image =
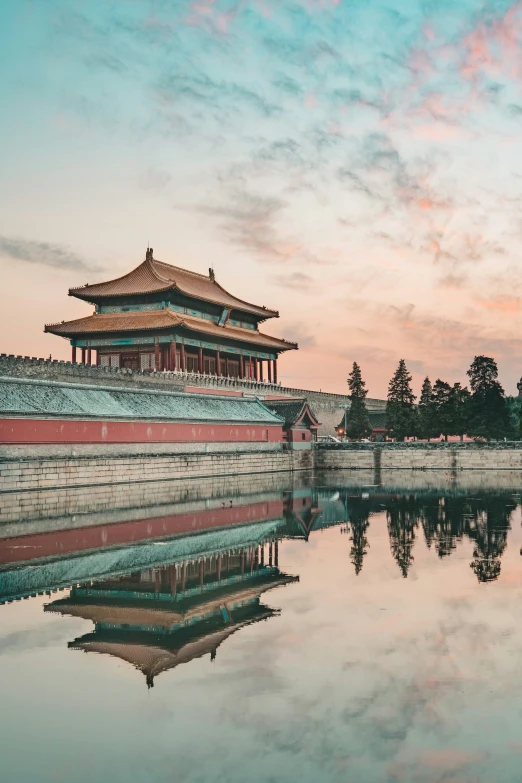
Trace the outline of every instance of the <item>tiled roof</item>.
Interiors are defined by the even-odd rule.
[[[280,400],[274,401],[266,400],[264,405],[284,419],[286,425],[291,426],[299,422],[305,413],[308,413],[318,427],[319,423],[314,414],[310,408],[306,400],[301,399],[291,398],[287,400]]]
[[[0,414],[59,416],[101,417],[134,420],[147,419],[167,421],[231,423],[252,423],[274,425],[281,425],[281,420],[256,398],[206,395],[163,391],[149,391],[62,383],[34,380],[0,378]]]
[[[382,411],[368,411],[370,426],[374,429],[386,429],[386,411],[384,410]],[[342,418],[338,425],[339,429],[340,428],[344,427],[344,413]]]
[[[246,302],[231,295],[216,282],[213,278],[155,260],[149,256],[145,261],[129,273],[119,278],[107,282],[69,289],[69,295],[92,302],[109,297],[145,294],[177,289],[188,296],[256,315],[262,318],[278,317],[278,312]]]
[[[289,350],[297,348],[297,344],[263,334],[254,329],[245,329],[228,325],[220,326],[211,321],[175,313],[167,309],[162,310],[95,314],[83,318],[58,324],[45,325],[45,331],[61,336],[70,337],[86,334],[115,333],[122,332],[155,330],[176,327],[182,327],[208,335],[223,337],[231,340],[258,345],[279,350]]]

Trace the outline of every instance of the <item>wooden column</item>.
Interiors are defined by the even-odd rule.
[[[82,347],[81,350],[81,363],[84,364],[85,364],[86,360],[86,351],[85,347]]]
[[[175,342],[171,342],[170,345],[170,358],[169,369],[173,372],[176,368],[176,353],[177,355],[176,347],[177,347]]]
[[[265,548],[264,543],[261,547],[261,566],[264,566],[265,564]]]
[[[258,383],[259,379],[259,360],[256,358],[254,358],[254,363],[255,379]]]
[[[181,590],[185,592],[186,580],[186,565],[187,564],[183,563],[181,573]]]
[[[222,557],[220,554],[217,559],[217,581],[220,581],[221,577],[222,563]]]
[[[277,568],[278,566],[278,559],[279,547],[279,543],[276,539],[274,550],[275,548],[274,557],[274,563]]]
[[[273,376],[274,384],[277,384],[277,360],[276,358],[273,362]]]
[[[228,358],[228,356],[225,356],[225,377],[229,377]]]
[[[272,383],[272,360],[269,359],[267,363],[268,381],[270,383]]]
[[[185,350],[183,342],[180,346],[180,368],[182,372],[185,372]]]
[[[199,580],[200,586],[202,586],[204,582],[204,559],[201,559],[199,563]]]
[[[177,591],[177,567],[173,564],[170,568],[170,578],[171,594],[176,597]]]
[[[221,376],[220,356],[220,352],[218,351],[216,351],[216,374],[217,376]]]
[[[161,367],[160,366],[161,362],[160,353],[160,349],[159,342],[156,342],[154,347],[155,349],[155,367],[156,371],[160,371]]]
[[[203,374],[204,372],[203,351],[203,348],[199,348],[198,351],[198,370],[200,374]]]
[[[263,361],[261,358],[259,361],[260,379],[260,381],[262,382],[264,381],[263,372]]]
[[[269,544],[269,566],[272,567],[273,563],[273,544],[271,541]]]
[[[244,549],[241,553],[241,562],[240,569],[242,574],[244,573],[245,565],[245,554]]]
[[[72,347],[72,360],[71,358],[72,363],[76,363],[76,347],[74,344]]]
[[[243,355],[239,355],[239,363],[240,365],[239,370],[239,374],[241,379],[244,379],[245,375],[245,366],[244,359]]]
[[[91,366],[92,360],[91,347],[90,349],[90,346],[87,350],[87,364]]]

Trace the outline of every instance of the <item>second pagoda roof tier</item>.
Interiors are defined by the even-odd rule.
[[[155,331],[180,327],[211,336],[272,348],[278,351],[297,349],[297,344],[261,333],[254,329],[246,329],[229,325],[220,326],[209,320],[178,314],[168,309],[161,310],[107,313],[98,313],[76,320],[45,326],[45,331],[64,337],[76,337],[89,334],[116,333],[147,331]]]

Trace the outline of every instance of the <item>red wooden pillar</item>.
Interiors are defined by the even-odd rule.
[[[241,379],[244,379],[245,375],[245,367],[244,358],[241,354],[239,357],[239,365],[240,363],[239,374]]]
[[[222,560],[222,557],[223,556],[219,555],[217,561],[217,581],[221,581]]]
[[[186,565],[184,562],[182,566],[181,579],[181,590],[185,592],[186,578]]]
[[[92,361],[91,349],[90,346],[87,350],[87,364],[90,365],[91,365]]]
[[[199,580],[200,586],[202,586],[204,581],[204,559],[201,559],[199,563]]]
[[[85,364],[86,358],[86,351],[85,347],[82,347],[81,350],[81,363],[84,364]]]
[[[185,372],[185,350],[183,342],[180,346],[180,368],[182,372]]]
[[[259,380],[259,360],[256,358],[254,358],[254,373],[256,382],[260,381]]]
[[[269,544],[269,566],[272,567],[273,563],[273,544],[271,541]]]
[[[155,344],[155,367],[156,371],[160,371],[161,367],[160,348],[158,341]]]
[[[221,367],[220,362],[221,360],[219,351],[216,351],[216,374],[217,376],[221,376]]]
[[[278,560],[279,546],[279,542],[276,540],[275,544],[274,561],[275,566],[278,567]]]
[[[263,543],[261,546],[261,566],[265,567],[264,566],[265,564],[265,547]]]
[[[243,550],[241,553],[241,565],[240,569],[242,574],[244,573],[245,565],[245,553]]]
[[[269,359],[267,363],[268,381],[270,383],[272,383],[272,360]]]
[[[176,597],[177,591],[177,567],[173,564],[170,568],[170,578],[171,594]]]
[[[263,372],[263,361],[261,358],[259,361],[259,369],[260,381],[262,382],[264,381]]]
[[[229,377],[228,356],[225,356],[225,377]]]
[[[176,357],[177,359],[176,343],[171,341],[170,346],[170,358],[169,367],[170,371],[175,371],[176,369]]]
[[[277,384],[277,359],[275,359],[273,363],[273,376],[274,384]]]
[[[76,346],[74,345],[72,345],[72,363],[76,363]]]
[[[198,354],[198,370],[200,374],[203,374],[204,372],[203,353],[203,349],[199,347]]]

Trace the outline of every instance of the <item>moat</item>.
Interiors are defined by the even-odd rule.
[[[511,783],[519,779],[522,632],[519,617],[522,588],[522,472],[469,472],[458,477],[389,471],[381,484],[373,484],[374,474],[337,472],[314,476],[281,474],[143,485],[34,492],[32,504],[0,500],[0,689],[4,719],[0,743],[3,776],[7,781],[85,783],[90,780],[207,782],[381,781]],[[32,738],[23,752],[20,737]]]

